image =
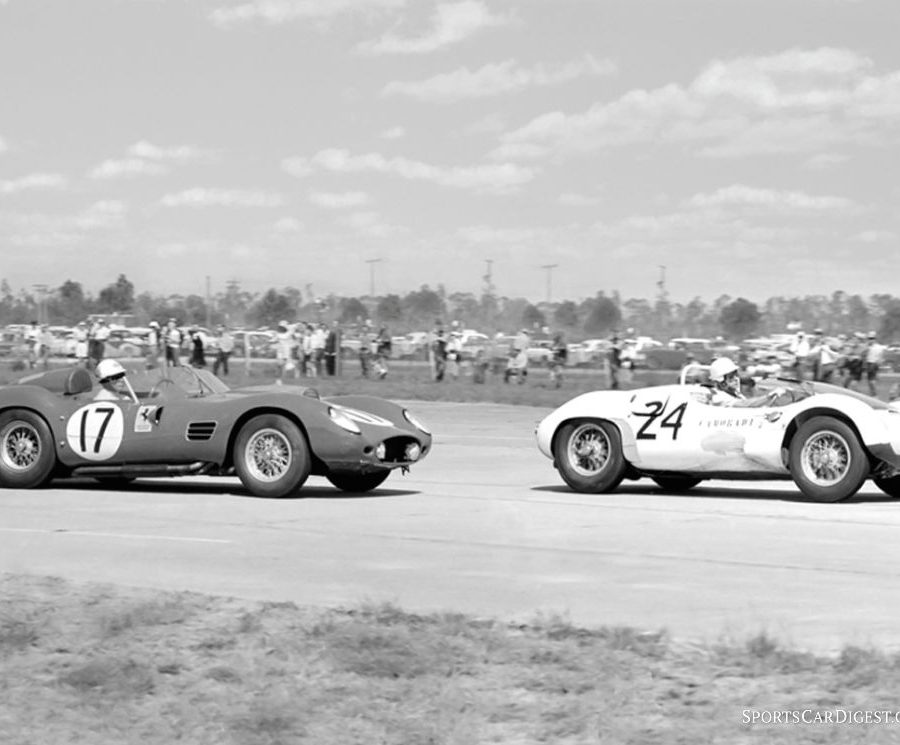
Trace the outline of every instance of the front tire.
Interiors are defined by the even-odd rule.
[[[0,486],[10,488],[38,488],[49,480],[56,464],[56,457],[52,434],[46,422],[35,413],[25,410],[12,410],[0,415]]]
[[[845,423],[831,417],[822,416],[813,418],[801,425],[790,444],[790,468],[793,479],[805,496],[818,502],[838,502],[853,496],[863,484],[870,470],[869,461],[854,431]]]
[[[900,498],[900,476],[892,476],[894,477],[882,478],[875,478],[874,482],[879,489],[892,498]]]
[[[304,435],[297,425],[285,417],[277,414],[265,414],[253,418],[243,425],[235,441],[233,452],[235,469],[242,483],[255,496],[270,498],[282,498],[298,491],[309,475],[311,462],[308,445]]]
[[[619,485],[624,477],[627,467],[622,450],[621,439],[618,429],[608,421],[582,420],[568,423],[561,427],[554,441],[554,456],[559,472],[566,484],[576,491],[587,493],[603,493],[611,491]]]
[[[382,484],[390,474],[390,470],[384,470],[366,474],[350,473],[335,473],[327,474],[326,477],[329,482],[340,490],[351,493],[365,493],[373,490]]]

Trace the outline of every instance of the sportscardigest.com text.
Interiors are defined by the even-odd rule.
[[[865,725],[900,725],[900,710],[873,710],[838,708],[828,709],[742,709],[742,723],[750,725],[797,724]]]

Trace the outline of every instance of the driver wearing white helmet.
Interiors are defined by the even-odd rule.
[[[750,407],[771,404],[781,395],[785,392],[783,388],[777,388],[762,396],[747,398],[741,390],[740,368],[730,359],[725,357],[714,359],[709,368],[709,378],[712,385],[708,402],[713,405],[736,407]]]
[[[123,400],[139,402],[126,376],[126,370],[117,360],[105,359],[99,362],[95,370],[101,387],[93,399],[99,401],[108,401]]]

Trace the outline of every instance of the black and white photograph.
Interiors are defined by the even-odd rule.
[[[4,745],[603,745],[693,743],[900,743],[900,547],[900,210],[900,6],[890,0],[0,0],[0,742]]]

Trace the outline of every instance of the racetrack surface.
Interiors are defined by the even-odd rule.
[[[667,629],[675,638],[711,642],[723,638],[740,640],[762,632],[798,647],[826,653],[850,644],[900,648],[900,546],[900,505],[869,484],[851,501],[835,505],[806,503],[791,482],[706,482],[684,494],[665,494],[650,481],[626,482],[612,495],[581,495],[569,491],[533,442],[534,424],[549,410],[497,405],[414,402],[410,407],[435,430],[435,450],[406,476],[395,473],[372,495],[346,496],[314,476],[296,499],[266,500],[251,498],[236,479],[141,479],[124,491],[103,488],[91,481],[55,482],[46,490],[0,490],[0,568],[1,572],[59,576],[69,579],[329,606],[391,601],[411,612],[449,610],[526,622],[539,613],[560,614],[579,626],[626,625],[650,630]]]

